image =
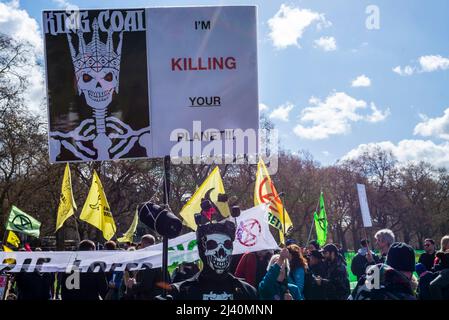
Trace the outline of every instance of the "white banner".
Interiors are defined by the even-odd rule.
[[[115,270],[122,271],[126,269],[131,271],[146,268],[158,268],[162,266],[162,242],[144,249],[133,251],[83,251],[35,252],[0,252],[0,272],[31,272],[35,271],[44,272],[69,272],[75,268],[82,272],[92,271],[97,272],[101,270],[107,272]],[[270,232],[267,221],[267,209],[264,204],[244,211],[237,219],[237,227],[233,253],[234,255],[266,249],[278,249],[277,244]],[[199,260],[196,236],[194,231],[169,240],[168,265],[184,262],[193,262]],[[14,262],[7,260],[14,258]]]
[[[13,272],[31,272],[35,271],[46,272],[69,272],[75,268],[82,272],[86,272],[90,271],[97,272],[101,270],[106,272],[115,270],[122,271],[126,269],[131,271],[146,268],[157,268],[162,266],[162,244],[157,244],[141,250],[131,251],[77,251],[43,252],[0,252],[0,272],[4,271]],[[198,255],[193,252],[188,255],[173,251],[169,251],[169,264],[179,260],[180,258],[189,260],[190,262],[198,259]],[[169,247],[175,247],[182,244],[186,244],[195,239],[195,233],[191,232],[169,241]],[[8,259],[14,259],[14,262],[8,262]]]
[[[372,223],[371,219],[368,205],[366,192],[365,185],[361,184],[357,184],[357,187],[359,200],[361,211],[364,227],[372,227]]]

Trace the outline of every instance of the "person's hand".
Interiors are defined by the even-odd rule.
[[[283,248],[280,253],[280,255],[279,260],[283,262],[284,261],[289,258],[290,254],[287,248]]]
[[[108,284],[108,287],[112,289],[115,289],[116,286],[114,282],[112,281],[111,280]]]
[[[315,279],[318,286],[321,286],[322,280],[320,276],[317,276]]]
[[[132,288],[136,283],[136,280],[133,278],[129,278],[126,284],[127,289],[128,288]]]
[[[293,298],[289,291],[287,290],[284,294],[284,300],[293,300]]]
[[[373,263],[374,261],[373,255],[372,254],[370,250],[368,250],[366,256],[366,258],[369,263]]]

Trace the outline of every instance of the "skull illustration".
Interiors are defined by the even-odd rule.
[[[93,69],[83,69],[77,77],[77,82],[79,93],[83,93],[87,104],[94,109],[103,109],[111,103],[114,89],[118,88],[118,71],[115,69],[106,67],[97,72]]]
[[[233,248],[233,243],[230,237],[227,235],[219,233],[207,234],[203,239],[203,246],[205,249],[205,254],[208,266],[218,274],[222,274],[227,270],[229,266]]]

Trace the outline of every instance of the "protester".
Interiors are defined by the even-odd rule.
[[[243,279],[254,287],[258,288],[260,282],[265,275],[267,268],[268,263],[270,259],[274,252],[271,250],[262,250],[260,251],[245,253],[242,257],[238,265],[234,274],[237,277]]]
[[[308,262],[308,267],[305,272],[304,283],[304,288],[303,295],[305,300],[325,300],[326,298],[325,288],[317,283],[316,279],[325,277],[325,265],[323,261],[324,257],[320,251],[314,250],[309,255],[307,260]]]
[[[346,266],[344,262],[344,257],[342,257],[337,247],[333,244],[326,244],[322,250],[325,262],[325,278],[316,277],[316,282],[318,286],[322,286],[325,290],[327,300],[346,300],[350,293],[350,286]]]
[[[272,256],[268,265],[267,272],[263,279],[259,285],[259,296],[261,300],[300,300],[301,297],[297,286],[289,281],[289,258],[290,254],[288,248],[283,248],[280,253]]]
[[[449,250],[441,251],[436,254],[439,262],[435,267],[435,271],[436,277],[430,282],[429,287],[430,292],[432,300],[449,300]]]
[[[309,254],[314,251],[319,251],[321,249],[319,243],[315,240],[311,240],[308,244],[307,249],[306,247],[307,253],[308,254]]]
[[[316,250],[314,250],[309,254],[308,258],[308,267],[310,271],[314,276],[325,277],[326,271],[325,263],[324,262],[324,258],[321,252]]]
[[[54,273],[41,273],[37,271],[32,272],[21,272],[15,274],[14,279],[16,285],[17,291],[17,300],[50,300],[53,296]]]
[[[119,296],[120,300],[133,300],[134,296],[132,290],[132,289],[127,287],[126,284],[130,278],[134,278],[135,276],[136,271],[131,271],[125,270],[123,274],[123,276],[121,284],[119,291]],[[135,251],[137,247],[131,246],[127,248],[127,251]]]
[[[196,234],[197,239],[199,256],[203,264],[203,269],[190,279],[180,282],[172,284],[168,293],[170,297],[176,300],[253,300],[257,299],[257,293],[255,288],[246,282],[235,277],[229,272],[229,268],[235,237],[236,228],[235,223],[227,219],[219,222],[202,223],[198,223]]]
[[[356,276],[358,281],[364,274],[365,276],[366,267],[368,263],[367,256],[369,249],[369,241],[368,239],[364,239],[360,241],[361,247],[357,252],[357,253],[353,258],[351,264],[351,269],[352,273]],[[371,251],[371,255],[374,256],[374,252]]]
[[[352,293],[350,299],[359,300],[417,300],[414,291],[417,286],[416,280],[412,277],[415,270],[415,258],[414,249],[410,246],[401,242],[397,242],[392,244],[387,254],[386,263],[376,265],[371,267],[373,271],[373,279],[367,283],[367,275],[363,276],[359,281]]]
[[[373,265],[381,263],[385,263],[387,254],[389,250],[391,245],[395,242],[395,236],[393,232],[389,229],[380,229],[375,235],[376,243],[380,251],[380,256],[372,255],[371,251],[367,251],[366,257],[368,262],[367,266],[369,265]]]
[[[304,296],[305,276],[308,270],[307,260],[303,257],[301,248],[295,244],[291,244],[287,246],[290,256],[289,260],[290,264],[290,270],[288,274],[289,281],[297,286],[299,295],[298,300],[304,300]]]
[[[105,300],[119,300],[120,293],[120,289],[123,277],[123,272],[121,271],[111,271],[113,272],[109,272],[105,273],[108,284],[108,289],[107,293],[105,297]],[[104,244],[104,250],[108,250],[113,251],[117,250],[117,246],[115,242],[113,241],[109,241]]]
[[[433,239],[425,239],[424,244],[424,248],[425,252],[420,255],[419,259],[419,263],[422,263],[426,268],[426,270],[430,271],[433,269],[436,252],[435,247],[435,243]]]
[[[75,270],[70,274],[63,273],[61,277],[61,300],[95,300],[104,299],[108,288],[106,277],[103,271],[95,272],[79,272]],[[94,242],[89,240],[84,240],[79,243],[78,251],[95,251],[96,249]],[[79,286],[76,285],[77,277],[73,274],[78,272],[79,280]]]
[[[441,247],[440,251],[443,252],[448,252],[449,250],[449,235],[444,235],[446,236],[442,237],[441,242]]]
[[[430,291],[430,282],[436,278],[437,275],[438,274],[428,270],[427,269],[424,264],[420,263],[417,263],[415,267],[416,273],[418,274],[419,278],[418,288],[417,292],[417,296],[419,300],[432,300],[431,294]]]
[[[125,284],[128,289],[128,298],[136,300],[151,300],[162,293],[162,286],[163,276],[161,268],[146,268],[136,272],[135,276],[128,277]],[[152,235],[148,234],[142,236],[139,246],[140,249],[143,249],[149,246],[154,245],[155,239]]]

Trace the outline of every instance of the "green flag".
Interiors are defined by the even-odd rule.
[[[38,238],[40,234],[40,230],[41,223],[34,218],[14,206],[12,206],[7,223],[6,229],[9,230],[14,231],[28,235]]]
[[[327,228],[328,224],[327,219],[324,202],[324,197],[322,192],[321,191],[320,198],[319,213],[315,212],[314,214],[314,218],[317,237],[317,242],[322,246],[326,243],[327,235]]]

